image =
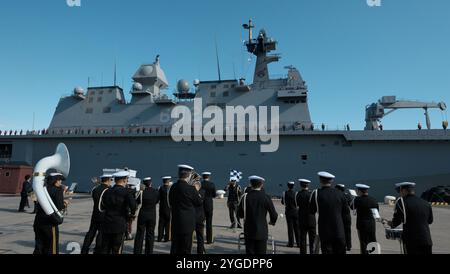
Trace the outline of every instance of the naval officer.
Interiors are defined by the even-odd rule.
[[[241,188],[237,183],[237,178],[235,177],[231,177],[229,183],[225,189],[225,191],[228,191],[227,206],[229,210],[229,215],[231,224],[230,228],[236,228],[236,224],[238,228],[242,228],[239,216],[237,211],[238,205],[242,195]]]
[[[347,202],[343,193],[330,186],[336,177],[328,172],[320,172],[318,173],[321,185],[320,189],[314,191],[311,196],[310,203],[310,212],[313,214],[318,213],[318,224],[319,236],[322,254],[346,254],[346,236],[345,231],[351,224],[347,222],[350,217],[350,211]]]
[[[204,242],[205,216],[205,202],[204,204],[206,191],[205,190],[200,182],[195,183],[199,189],[198,191],[203,201],[203,202],[200,206],[195,206],[196,216],[196,224],[195,229],[197,245],[197,254],[205,254]]]
[[[134,254],[142,254],[142,248],[145,234],[145,254],[153,254],[154,244],[154,239],[156,220],[156,206],[159,202],[159,193],[156,189],[152,188],[152,181],[151,177],[143,178],[143,183],[145,188],[139,197],[137,203],[141,206],[138,217],[137,224],[137,229],[135,237],[134,248]]]
[[[346,245],[348,251],[351,249],[352,245],[351,237],[352,233],[351,229],[351,225],[352,219],[350,214],[348,217],[347,215],[347,219],[345,222],[349,224],[349,225],[345,227]],[[351,207],[353,203],[353,198],[351,194],[346,191],[346,186],[343,184],[337,184],[335,187],[335,188],[343,193],[349,207]]]
[[[33,254],[42,254],[47,255],[52,254],[54,255],[59,254],[59,226],[61,221],[47,215],[38,202],[36,209],[36,214],[33,227],[35,234],[35,249]],[[62,211],[67,206],[68,202],[64,200],[64,190],[62,186],[62,183],[65,179],[61,173],[51,173],[47,178],[46,185],[47,191],[57,210]]]
[[[157,241],[160,242],[164,240],[164,242],[169,242],[170,238],[171,214],[169,205],[168,204],[168,192],[171,186],[171,182],[172,178],[171,175],[162,177],[163,185],[159,187],[158,191],[159,193],[159,202],[160,200],[159,209],[158,235]]]
[[[193,176],[193,167],[186,165],[178,165],[178,174],[179,180],[169,189],[168,202],[171,209],[172,219],[172,237],[171,254],[191,254],[192,246],[192,238],[196,223],[196,212],[195,207],[202,206],[203,201],[199,193],[199,185],[197,184],[191,185]]]
[[[396,204],[393,219],[394,220],[387,222],[393,229],[403,223],[403,229],[402,238],[407,254],[432,254],[432,241],[429,227],[433,222],[433,215],[432,208],[429,203],[415,195],[415,183],[407,182],[396,184],[396,189],[401,195]]]
[[[252,186],[252,190],[248,193],[244,194],[239,204],[238,211],[239,217],[244,219],[244,233],[246,249],[246,254],[266,254],[267,252],[268,231],[267,214],[269,214],[270,220],[269,224],[274,226],[277,220],[278,216],[271,198],[262,191],[261,192],[262,187],[265,182],[264,178],[257,176],[250,176],[249,180]]]
[[[309,204],[311,193],[309,186],[312,181],[305,179],[299,179],[301,189],[296,195],[296,203],[298,207],[299,234],[300,238],[300,254],[307,254],[306,239],[308,235],[309,242],[309,246],[310,254],[314,254],[314,243],[316,236],[316,220],[315,215],[310,213]]]
[[[206,221],[206,244],[213,244],[213,232],[212,228],[213,212],[213,204],[214,204],[213,200],[216,196],[216,189],[215,185],[211,180],[211,172],[202,172],[202,180],[201,187],[204,191],[204,213]]]
[[[285,213],[287,225],[288,233],[288,243],[287,247],[294,247],[294,238],[298,247],[300,247],[299,231],[298,222],[298,213],[296,201],[296,194],[294,190],[295,182],[290,181],[287,184],[288,189],[282,193],[282,198],[281,202],[285,207]]]
[[[358,235],[360,243],[361,254],[368,254],[367,247],[368,243],[376,242],[376,224],[373,212],[373,210],[379,211],[379,207],[378,203],[375,198],[369,196],[369,192],[370,186],[363,184],[358,184],[356,185],[358,197],[355,198],[352,204],[352,209],[356,211],[357,215],[357,219],[356,226],[358,231]]]
[[[30,175],[26,175],[25,178],[25,180],[22,185],[22,189],[20,194],[21,196],[18,212],[25,212],[25,206],[27,206],[29,207],[28,197],[33,191],[31,180],[31,176]]]
[[[132,194],[126,187],[130,173],[127,171],[121,171],[113,174],[115,185],[104,193],[100,203],[100,209],[105,211],[105,215],[102,230],[102,254],[121,254],[123,249],[124,238],[127,231],[127,221],[132,217],[134,217],[136,210],[136,202],[135,198]]]
[[[100,212],[99,205],[100,197],[104,194],[106,190],[110,188],[113,179],[112,175],[102,175],[100,178],[101,182],[92,192],[92,198],[94,203],[90,225],[89,229],[85,237],[82,249],[81,250],[81,254],[89,254],[89,249],[95,237],[96,240],[94,254],[99,254],[101,250],[102,238],[101,227],[104,220],[104,212]]]

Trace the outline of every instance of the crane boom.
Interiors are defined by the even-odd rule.
[[[420,108],[425,110],[426,122],[427,128],[430,129],[431,128],[431,124],[428,112],[428,109],[439,109],[442,111],[446,110],[447,106],[444,102],[434,103],[436,102],[421,102],[417,101],[397,100],[395,96],[384,96],[376,103],[374,103],[366,107],[366,125],[365,130],[379,130],[379,122],[381,122],[381,119],[396,110],[401,109],[420,109]],[[389,112],[385,112],[386,109],[389,109]]]

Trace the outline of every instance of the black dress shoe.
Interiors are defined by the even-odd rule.
[[[293,244],[289,244],[285,247],[292,248],[294,247]]]
[[[240,229],[242,229],[241,223],[240,225],[239,223],[237,227]]]

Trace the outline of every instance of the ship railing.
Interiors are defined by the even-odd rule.
[[[135,125],[128,127],[106,127],[84,128],[79,127],[67,128],[56,128],[37,130],[0,130],[0,137],[3,136],[60,136],[114,136],[131,135],[168,136],[172,135],[172,125],[147,125],[143,126],[139,125]],[[287,134],[292,134],[299,133],[303,131],[348,131],[352,130],[350,124],[333,126],[328,125],[324,123],[313,124],[309,122],[286,122],[275,126],[274,130],[276,129],[280,135]],[[266,133],[270,134],[272,131],[270,124],[260,129],[257,124],[225,124],[223,130],[224,135],[234,129],[234,134],[238,134],[243,132],[246,134],[257,133]],[[194,124],[191,127],[191,133],[194,134]],[[422,134],[426,134],[424,129]]]

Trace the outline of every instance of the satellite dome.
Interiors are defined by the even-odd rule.
[[[188,93],[190,89],[190,87],[188,81],[181,79],[183,80],[179,80],[177,84],[177,89],[179,93]]]
[[[140,71],[140,76],[144,76],[144,77],[148,76],[152,76],[151,75],[153,71],[153,66],[149,65],[147,66],[143,66]]]
[[[142,91],[143,87],[141,83],[140,83],[137,82],[133,84],[133,91]]]
[[[196,86],[196,87],[200,85],[200,80],[199,79],[195,79],[193,82],[194,86]]]
[[[77,95],[83,95],[84,93],[84,89],[78,86],[79,87],[75,87],[74,90],[74,94]]]

